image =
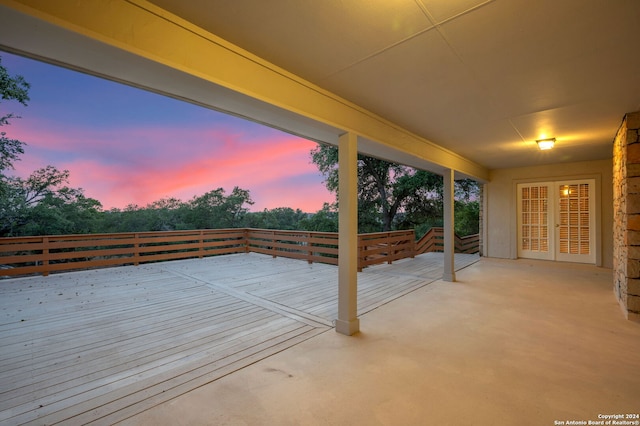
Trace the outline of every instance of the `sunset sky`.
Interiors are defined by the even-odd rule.
[[[49,165],[70,171],[70,186],[83,188],[86,196],[99,200],[105,209],[122,208],[130,204],[142,206],[162,198],[173,197],[186,201],[220,187],[229,194],[235,185],[250,191],[254,203],[252,211],[282,207],[298,208],[306,212],[314,212],[322,208],[323,202],[333,202],[335,198],[324,186],[322,176],[311,162],[309,153],[316,143],[253,123],[155,94],[10,54],[0,51],[3,65],[11,75],[21,74],[31,85],[28,108],[14,102],[1,102],[2,114],[12,112],[22,117],[3,127],[9,137],[26,142],[25,153],[15,165],[15,174],[25,177],[35,169]]]

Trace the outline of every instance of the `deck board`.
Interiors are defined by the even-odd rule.
[[[238,369],[328,330],[337,314],[337,267],[256,254],[233,255],[58,274],[45,277],[0,280],[0,424],[112,423],[123,419],[217,379]],[[442,274],[442,254],[428,254],[387,265],[372,266],[358,274],[359,300],[358,311],[360,315],[438,279]],[[464,267],[478,257],[456,255],[457,267]]]

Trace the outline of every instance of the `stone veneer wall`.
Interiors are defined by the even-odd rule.
[[[614,245],[613,252],[614,292],[616,297],[622,308],[623,312],[628,319],[640,322],[640,112],[626,114],[614,141],[613,156],[613,190],[614,216],[613,231]]]

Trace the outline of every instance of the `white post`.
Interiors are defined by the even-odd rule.
[[[444,243],[444,268],[443,281],[456,282],[454,262],[455,242],[454,219],[454,171],[448,168],[443,175],[444,183],[443,193],[444,203],[443,221]]]
[[[357,317],[357,270],[358,254],[357,185],[357,135],[353,133],[347,133],[339,136],[339,248],[338,259],[339,267],[338,318],[336,322],[336,332],[347,335],[353,335],[359,331],[359,321]]]

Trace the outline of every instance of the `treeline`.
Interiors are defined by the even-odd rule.
[[[249,191],[235,187],[228,195],[222,187],[185,202],[174,198],[165,198],[144,206],[130,205],[123,209],[103,210],[100,201],[85,197],[80,189],[47,186],[46,182],[40,182],[32,178],[14,182],[14,187],[4,188],[6,196],[8,188],[14,193],[12,198],[0,197],[0,216],[2,220],[0,236],[19,236],[164,231],[178,230],[236,228],[242,227],[272,229],[338,232],[338,212],[335,205],[326,203],[322,209],[314,213],[308,213],[287,207],[268,209],[258,212],[248,211],[252,203]],[[479,202],[473,200],[456,201],[456,233],[461,236],[478,233]],[[441,208],[435,207],[431,218],[423,215],[416,217],[406,211],[397,215],[393,229],[415,229],[418,236],[424,235],[432,226],[442,226]],[[360,210],[359,233],[380,232],[385,228],[382,219],[373,211]],[[28,188],[29,181],[47,189],[45,194],[34,197],[33,190]],[[33,201],[27,202],[30,196]]]
[[[253,204],[248,191],[236,187],[227,195],[222,187],[186,202],[172,198],[160,200],[143,207],[131,205],[123,209],[112,209],[98,213],[93,232],[104,232],[108,233],[125,232],[160,231],[200,229],[244,228],[256,228],[290,230],[329,231],[337,231],[337,212],[328,205],[322,210],[314,214],[310,214],[297,209],[282,207],[255,212],[250,212],[249,207]]]
[[[82,189],[66,187],[68,171],[60,171],[51,166],[36,171],[27,179],[13,177],[0,179],[0,237],[21,236],[133,232],[232,228],[247,227],[290,230],[337,231],[337,212],[329,205],[315,214],[311,214],[285,207],[251,213],[248,208],[253,204],[248,191],[237,187],[227,194],[222,187],[185,201],[173,198],[165,198],[144,206],[130,205],[123,209],[104,210],[98,200],[86,197]]]
[[[163,199],[142,207],[131,205],[124,209],[114,209],[95,213],[96,221],[86,229],[86,233],[98,232],[105,233],[182,230],[199,229],[247,228],[333,232],[338,232],[338,211],[334,204],[325,203],[322,209],[314,213],[308,213],[287,207],[281,207],[255,212],[248,211],[248,207],[252,204],[248,191],[236,188],[227,196],[221,187],[186,203],[176,199]],[[461,236],[469,235],[478,233],[479,221],[479,201],[467,201],[459,200],[455,202],[456,233]],[[415,223],[410,214],[401,213],[393,227],[394,230],[405,229],[415,229],[419,238],[432,227],[442,226],[442,215],[420,218],[420,223]],[[360,212],[358,233],[379,232],[384,230],[384,225],[377,214],[365,215]]]

